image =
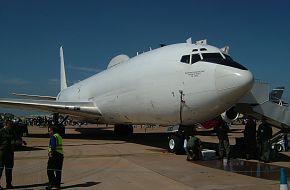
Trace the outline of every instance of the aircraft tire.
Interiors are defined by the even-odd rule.
[[[180,154],[182,151],[183,144],[183,140],[180,136],[174,135],[170,135],[168,138],[168,151],[172,153]]]
[[[282,145],[278,144],[276,145],[276,149],[278,152],[282,152],[283,150],[283,149]]]

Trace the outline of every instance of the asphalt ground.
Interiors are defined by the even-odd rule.
[[[204,190],[233,189],[237,190],[264,189],[279,189],[279,175],[280,167],[284,167],[290,177],[290,152],[279,154],[275,162],[267,164],[261,163],[256,160],[247,161],[243,159],[234,159],[226,163],[222,160],[202,161],[188,162],[185,155],[177,155],[166,152],[167,140],[166,129],[162,128],[148,127],[150,128],[140,127],[134,128],[134,136],[119,138],[114,135],[111,127],[91,125],[82,127],[69,127],[66,131],[67,134],[63,141],[65,154],[62,178],[62,189],[114,189],[118,190],[139,189],[164,189],[168,190],[173,189],[199,189]],[[29,127],[29,137],[23,138],[27,143],[27,147],[15,152],[15,161],[13,173],[13,184],[16,189],[45,189],[47,181],[46,169],[48,157],[47,154],[47,148],[49,139],[46,128],[33,127]],[[204,145],[213,148],[217,146],[217,137],[209,130],[199,130],[199,135]],[[229,135],[231,145],[235,145],[235,138],[242,136],[242,126],[235,126]],[[4,188],[5,186],[5,176],[4,174],[1,181]]]

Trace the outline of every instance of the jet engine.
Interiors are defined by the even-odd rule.
[[[230,123],[238,119],[239,118],[239,114],[235,109],[235,107],[233,107],[223,113],[221,115],[222,119],[227,122]]]
[[[234,121],[238,119],[240,114],[235,110],[235,107],[234,107],[230,108],[230,109],[226,111],[221,114],[222,119],[228,123],[232,123]],[[218,125],[220,125],[220,121],[217,116],[217,118],[212,119],[208,121],[201,123],[202,127],[206,129],[210,129],[216,127]]]

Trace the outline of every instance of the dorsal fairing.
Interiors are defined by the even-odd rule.
[[[124,62],[130,59],[129,56],[128,56],[124,54],[119,54],[121,55],[116,56],[113,58],[112,58],[107,67],[107,69],[108,69],[119,64]]]

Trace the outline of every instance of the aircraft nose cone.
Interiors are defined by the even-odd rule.
[[[217,66],[215,72],[216,89],[218,93],[223,100],[229,102],[234,103],[236,103],[232,101],[236,101],[246,94],[252,87],[254,80],[253,81],[253,76],[251,72],[247,70],[243,70],[231,67],[219,66]]]

